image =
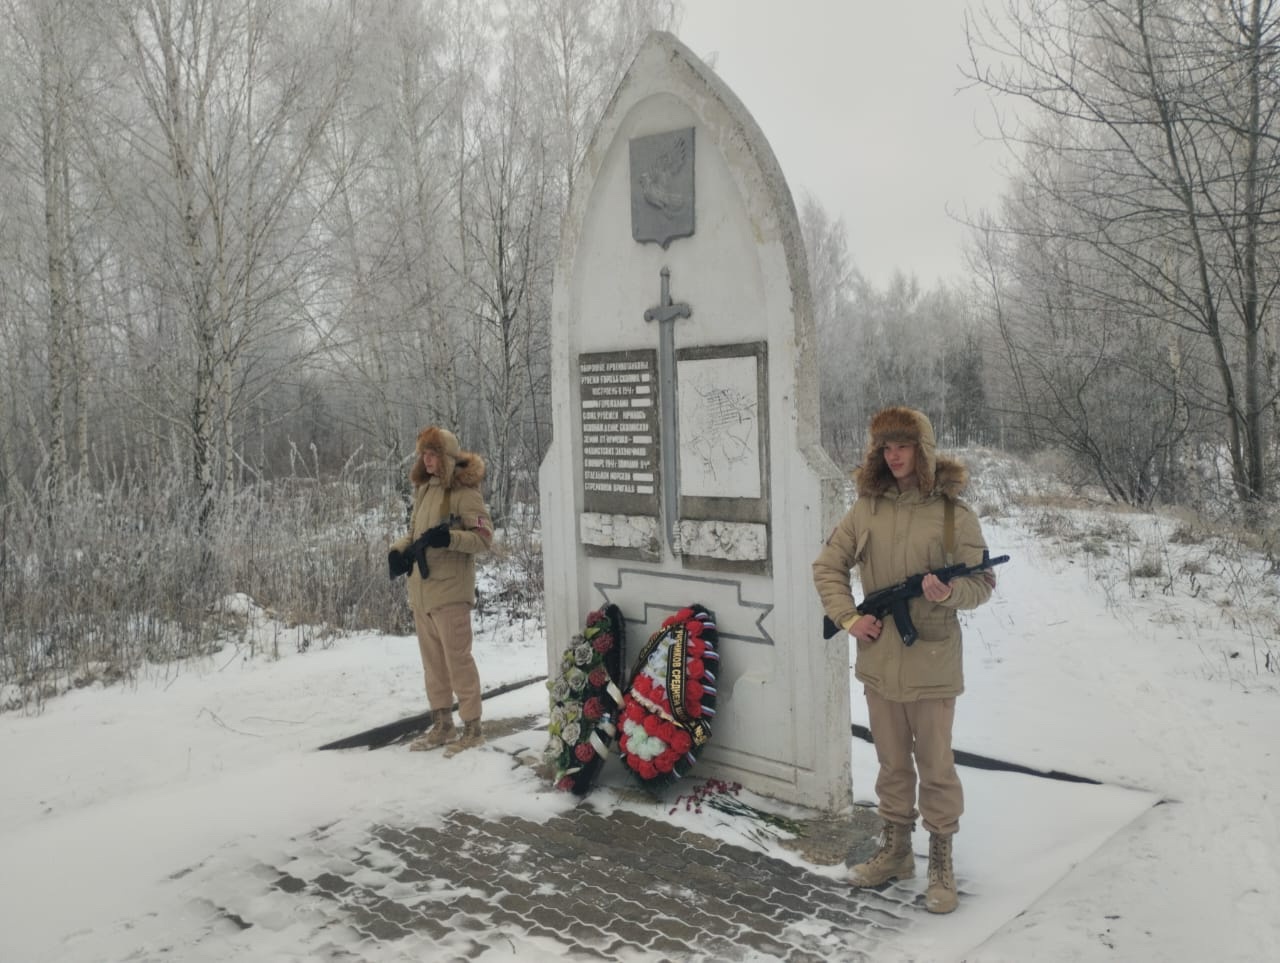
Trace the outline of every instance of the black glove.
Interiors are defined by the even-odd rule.
[[[388,551],[388,561],[389,577],[393,580],[400,576],[408,574],[412,569],[413,560],[410,556],[403,552],[395,550]]]
[[[446,521],[441,523],[426,531],[422,536],[429,547],[441,548],[449,546],[451,539],[450,524]]]

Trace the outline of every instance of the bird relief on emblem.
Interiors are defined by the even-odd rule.
[[[665,248],[676,238],[691,236],[694,232],[694,127],[630,139],[631,201],[633,238],[639,243],[654,242]]]

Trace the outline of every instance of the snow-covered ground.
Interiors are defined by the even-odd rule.
[[[983,523],[992,551],[1011,554],[992,602],[966,620],[966,690],[957,712],[956,748],[1040,769],[1099,779],[1101,787],[965,768],[967,810],[956,844],[956,865],[967,891],[955,915],[923,918],[899,947],[903,957],[921,960],[1266,960],[1280,958],[1280,757],[1280,673],[1276,669],[1279,580],[1259,561],[1213,540],[1187,539],[1169,519],[1097,510],[1001,507]],[[447,761],[402,750],[315,752],[324,742],[424,710],[416,644],[410,637],[354,636],[272,660],[228,648],[202,663],[157,669],[134,685],[86,688],[52,700],[39,715],[0,714],[0,961],[123,960],[157,932],[171,931],[180,946],[185,914],[175,877],[212,858],[234,866],[338,816],[407,821],[452,808],[541,819],[576,804],[574,796],[546,791],[531,770],[512,769],[504,754],[475,752]],[[545,673],[545,640],[535,624],[482,625],[475,644],[486,688]],[[729,838],[749,830],[738,817],[656,809],[651,815]],[[546,712],[546,689],[536,684],[494,699],[488,716]],[[873,793],[874,759],[869,745],[853,739],[855,796],[866,801]],[[587,804],[609,805],[616,801],[606,779]],[[1132,579],[1129,571],[1145,561],[1160,574]],[[263,947],[272,959],[291,959],[286,946]],[[866,722],[855,685],[854,722]],[[445,764],[457,778],[438,779]],[[973,498],[980,509],[996,496]]]

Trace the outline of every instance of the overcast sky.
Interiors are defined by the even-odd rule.
[[[965,230],[947,214],[994,207],[1003,183],[1000,146],[984,142],[980,133],[992,130],[990,103],[984,91],[957,91],[966,84],[959,67],[967,58],[963,17],[967,0],[687,0],[677,36],[736,92],[766,135],[798,203],[805,190],[814,195],[833,217],[844,217],[849,236],[849,250],[857,266],[876,286],[884,287],[895,270],[916,275],[926,287],[962,273]]]

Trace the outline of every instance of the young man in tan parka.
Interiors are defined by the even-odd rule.
[[[485,472],[485,461],[477,453],[462,450],[454,433],[433,425],[419,432],[410,480],[415,485],[409,532],[391,544],[388,558],[391,575],[408,574],[408,593],[419,644],[428,701],[433,717],[433,727],[410,744],[411,750],[431,750],[447,744],[446,756],[484,743],[481,724],[481,683],[472,652],[471,614],[475,601],[475,556],[490,549],[494,530],[480,488]],[[452,709],[455,694],[463,729],[457,741]],[[421,571],[420,551],[424,553],[427,571]]]
[[[918,815],[931,835],[925,908],[934,913],[952,912],[958,900],[952,862],[952,839],[963,811],[963,795],[951,745],[956,698],[963,690],[962,642],[957,610],[973,609],[989,600],[995,582],[989,571],[944,583],[931,573],[922,580],[923,597],[911,600],[909,610],[920,637],[906,647],[891,617],[883,621],[857,612],[851,589],[850,569],[857,564],[862,591],[866,595],[915,575],[958,563],[981,564],[986,546],[976,514],[957,498],[969,479],[963,463],[937,454],[934,430],[925,414],[907,407],[889,407],[872,416],[863,464],[854,473],[858,496],[812,565],[815,584],[827,615],[856,641],[855,675],[863,684],[879,767],[876,789],[885,830],[881,847],[867,861],[853,867],[849,884],[865,888],[915,876],[911,837]]]

